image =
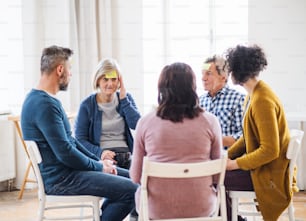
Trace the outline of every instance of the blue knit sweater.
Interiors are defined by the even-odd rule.
[[[74,170],[93,171],[102,171],[103,167],[98,158],[81,145],[76,139],[72,137],[71,129],[69,121],[63,108],[60,101],[54,97],[43,91],[32,89],[26,98],[23,104],[21,116],[21,126],[24,140],[34,140],[38,145],[42,158],[42,162],[39,166],[41,171],[45,186],[46,191],[52,186],[60,181],[64,177]]]
[[[100,146],[100,138],[102,130],[102,116],[103,112],[99,108],[96,99],[96,93],[89,96],[82,101],[80,107],[77,117],[75,121],[75,136],[78,141],[91,152],[100,158],[103,150]],[[140,114],[137,108],[133,98],[128,92],[124,99],[119,100],[119,104],[117,108],[117,112],[122,116],[125,122],[125,134],[127,142],[128,147],[131,153],[133,152],[133,138],[130,129],[135,129],[137,123],[140,118]],[[117,95],[119,98],[119,94],[117,91]]]

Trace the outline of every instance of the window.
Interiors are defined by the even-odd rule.
[[[153,106],[157,104],[157,82],[159,74],[164,65],[177,61],[185,62],[191,65],[197,76],[197,86],[199,95],[204,93],[201,81],[201,64],[205,58],[215,53],[222,53],[229,47],[234,46],[239,43],[243,43],[247,42],[248,30],[248,1],[242,0],[227,1],[227,0],[152,0],[143,0],[143,36],[142,36],[144,76],[144,104],[143,111],[145,113],[151,110]],[[1,32],[0,39],[0,63],[1,67],[0,78],[0,111],[8,108],[12,111],[18,113],[24,99],[25,85],[30,85],[28,77],[30,73],[24,73],[24,66],[28,67],[29,62],[32,62],[31,55],[25,56],[23,51],[24,45],[23,27],[21,26],[29,21],[22,21],[22,7],[26,4],[21,0],[13,0],[9,1],[0,1],[0,28]]]
[[[0,39],[0,64],[1,68],[0,77],[1,78],[0,85],[0,112],[4,113],[10,111],[14,112],[16,108],[20,108],[18,104],[22,103],[23,97],[23,83],[24,79],[23,70],[22,32],[21,11],[21,0],[13,0],[11,1],[0,1],[0,28],[1,32]]]
[[[224,53],[227,48],[247,42],[248,36],[248,2],[244,0],[229,1],[225,0],[211,0],[207,1],[199,0],[162,0],[158,1],[154,0],[143,0],[143,21],[144,87],[144,112],[150,111],[153,106],[157,104],[157,83],[160,72],[164,65],[177,61],[189,63],[197,75],[197,86],[199,95],[204,93],[201,81],[201,65],[205,58],[215,53],[220,54]],[[237,88],[243,91],[243,88]]]

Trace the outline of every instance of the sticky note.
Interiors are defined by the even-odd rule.
[[[112,71],[105,74],[105,78],[117,78],[117,74],[115,70],[112,70]]]
[[[211,65],[210,63],[204,63],[202,67],[202,70],[209,70],[209,69]]]

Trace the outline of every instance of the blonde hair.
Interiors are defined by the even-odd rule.
[[[119,65],[115,59],[110,58],[106,58],[106,59],[101,60],[96,67],[96,71],[94,73],[93,81],[93,85],[92,85],[94,90],[98,90],[99,86],[98,81],[99,83],[100,78],[107,73],[108,73],[114,70],[117,72],[118,78],[121,74],[120,73],[120,69]]]

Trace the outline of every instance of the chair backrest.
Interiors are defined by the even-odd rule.
[[[214,217],[206,217],[205,220],[226,220],[226,205],[225,196],[224,179],[225,175],[227,158],[227,154],[225,152],[220,159],[212,160],[203,162],[191,163],[173,163],[155,162],[149,161],[148,157],[144,157],[143,163],[143,167],[141,180],[140,209],[139,216],[140,214],[140,220],[149,220],[148,207],[148,193],[147,188],[148,182],[148,177],[173,178],[186,178],[201,177],[210,176],[214,175],[219,174],[218,192],[217,194],[218,198]],[[203,220],[203,218],[195,218],[193,219],[187,219],[190,220]],[[186,220],[186,218],[182,218],[180,219],[170,219],[173,220]],[[221,214],[217,215],[221,206]],[[201,199],[204,201],[206,199]]]
[[[295,168],[299,152],[301,147],[302,141],[304,135],[304,131],[296,129],[291,129],[290,132],[290,139],[286,155],[287,159],[291,160],[290,161],[289,166],[290,182],[290,186],[292,186],[293,177],[294,173],[294,168]]]
[[[41,199],[45,197],[45,192],[44,185],[40,170],[38,165],[42,162],[42,160],[40,152],[36,143],[37,142],[25,140],[25,142],[29,156],[37,181],[38,185],[38,195],[39,199]]]

